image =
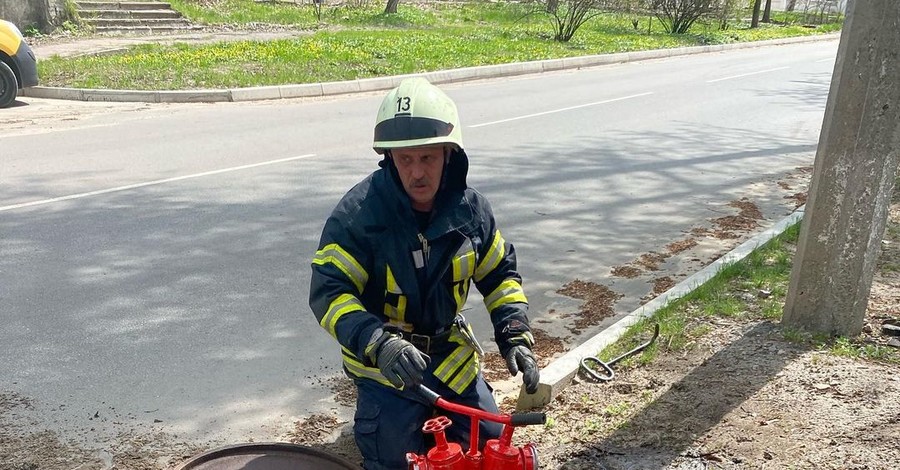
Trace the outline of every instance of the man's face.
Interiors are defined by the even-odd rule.
[[[404,188],[411,200],[413,209],[424,212],[431,211],[440,184],[444,165],[444,156],[445,152],[443,144],[411,148],[401,148],[392,150],[391,154]]]

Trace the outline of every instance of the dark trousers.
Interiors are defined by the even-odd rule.
[[[363,464],[364,470],[407,470],[406,453],[424,454],[432,445],[421,430],[426,420],[439,415],[447,416],[454,423],[446,430],[448,441],[460,444],[464,452],[468,450],[471,421],[469,417],[437,409],[421,399],[415,392],[402,392],[368,380],[356,379],[358,394],[354,428],[355,439],[364,460]],[[449,401],[494,413],[499,412],[490,387],[480,374],[460,396],[456,394],[433,376],[426,374],[425,385]],[[479,434],[481,448],[486,440],[498,438],[503,425],[481,420]]]

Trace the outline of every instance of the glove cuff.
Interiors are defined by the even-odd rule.
[[[381,328],[377,328],[372,334],[364,351],[365,356],[370,360],[372,364],[376,364],[376,360],[379,351],[385,342],[392,337],[390,333],[386,332]]]
[[[498,344],[502,356],[505,358],[511,349],[516,346],[523,346],[530,350],[532,350],[535,343],[533,335],[530,331],[525,331],[508,338]]]

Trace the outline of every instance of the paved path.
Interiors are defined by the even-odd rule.
[[[247,40],[264,41],[293,38],[311,34],[307,31],[289,30],[263,31],[218,31],[212,30],[168,34],[148,35],[101,35],[89,37],[55,37],[33,40],[32,48],[39,59],[55,56],[68,57],[83,55],[116,52],[131,46],[139,44],[172,44],[180,42],[199,43],[209,43]]]

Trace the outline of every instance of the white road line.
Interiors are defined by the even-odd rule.
[[[219,174],[286,162],[313,157],[316,154],[308,154],[298,156],[228,168],[164,179],[145,182],[105,189],[69,195],[48,199],[29,202],[5,206],[0,206],[0,212],[63,201],[78,199],[99,195],[157,185],[184,180]]]
[[[755,75],[760,74],[767,73],[780,70],[788,69],[790,67],[786,66],[785,67],[781,67],[770,69],[757,71],[738,75],[731,76],[710,80],[705,83],[712,83],[732,79]]]
[[[471,128],[475,128],[524,119],[571,110],[608,103],[630,99],[650,95],[654,92],[648,92],[639,94],[590,103],[569,107],[521,116],[495,121],[468,126]]]
[[[829,58],[821,59],[814,62],[820,63],[818,62],[824,62],[833,61],[837,58],[835,57],[831,57]]]

